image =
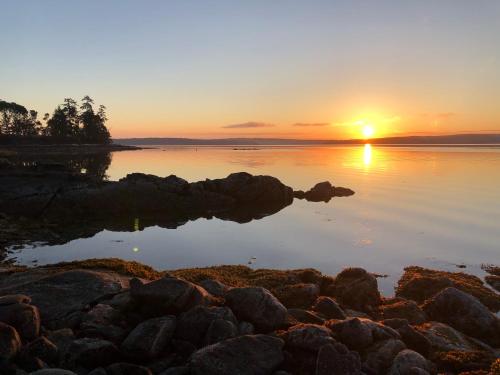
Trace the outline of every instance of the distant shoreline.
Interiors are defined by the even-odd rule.
[[[106,145],[96,144],[52,144],[54,145],[46,144],[41,145],[31,144],[20,144],[18,145],[0,145],[0,157],[3,155],[12,155],[21,154],[25,155],[30,154],[36,155],[83,154],[88,154],[105,153],[121,151],[130,151],[143,149],[140,147],[131,145],[111,144]]]
[[[232,138],[210,139],[174,138],[120,138],[114,139],[114,143],[123,145],[160,146],[270,146],[323,146],[346,145],[360,145],[367,144],[389,146],[414,146],[418,147],[427,146],[496,146],[500,145],[500,134],[457,134],[455,135],[394,137],[367,139],[327,140],[311,140],[295,139],[273,138]]]

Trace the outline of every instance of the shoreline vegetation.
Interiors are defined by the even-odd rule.
[[[386,298],[379,294],[376,276],[360,268],[347,268],[335,276],[325,275],[314,269],[281,270],[254,269],[239,264],[163,271],[135,262],[112,258],[70,262],[32,268],[4,266],[0,269],[0,371],[5,374],[29,372],[36,374],[84,374],[101,375],[130,374],[215,374],[382,374],[399,375],[444,373],[453,374],[496,375],[500,369],[500,323],[496,314],[500,308],[500,296],[485,286],[479,278],[460,272],[446,272],[408,266],[395,289],[395,297]],[[488,271],[499,276],[500,268],[492,266]]]

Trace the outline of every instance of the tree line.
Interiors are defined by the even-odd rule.
[[[111,137],[106,125],[106,106],[100,105],[96,111],[94,107],[94,102],[89,96],[85,96],[80,103],[70,98],[65,98],[63,104],[58,105],[52,115],[46,113],[40,121],[36,110],[29,110],[20,104],[5,101],[0,99],[0,137],[8,137],[16,139],[29,138],[51,138],[62,143],[81,143],[104,144],[110,143]]]

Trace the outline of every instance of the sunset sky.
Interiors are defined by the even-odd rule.
[[[2,2],[0,13],[0,99],[19,103],[43,113],[50,112],[66,97],[80,98],[87,94],[108,107],[109,126],[114,137],[150,136],[203,137],[359,138],[368,131],[370,136],[500,132],[500,0],[338,1],[249,0],[107,1],[20,0]]]

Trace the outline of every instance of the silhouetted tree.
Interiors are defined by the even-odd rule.
[[[87,143],[110,143],[110,135],[105,125],[106,120],[105,107],[101,105],[97,114],[94,112],[93,105],[93,100],[89,96],[85,96],[82,100],[80,119],[82,124],[82,139]]]
[[[0,134],[6,135],[27,136],[33,136],[38,134],[40,130],[41,124],[37,119],[37,112],[33,110],[28,111],[25,107],[14,102],[10,103],[2,100],[0,100]]]

